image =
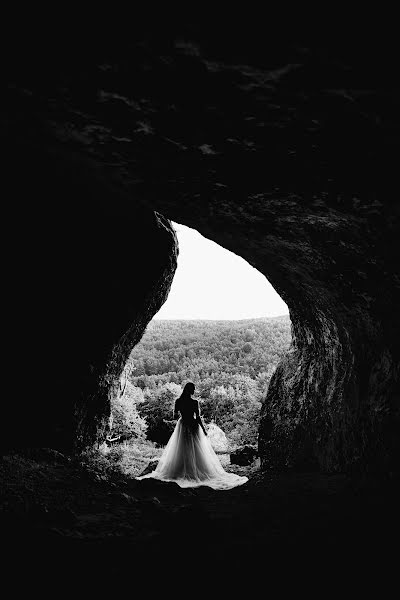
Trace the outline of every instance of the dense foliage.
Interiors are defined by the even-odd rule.
[[[150,323],[141,341],[134,349],[127,364],[124,376],[130,382],[124,393],[130,396],[126,403],[136,405],[129,415],[135,428],[131,436],[142,436],[146,434],[148,439],[162,445],[166,443],[174,427],[173,406],[186,381],[193,381],[196,387],[195,397],[199,400],[204,423],[215,423],[224,431],[232,445],[256,442],[260,409],[272,373],[291,341],[289,316],[255,319],[235,321],[155,320]],[[123,417],[120,413],[116,420],[120,422]]]
[[[138,407],[144,400],[142,389],[132,385],[129,381],[125,380],[123,390],[120,394],[113,399],[109,425],[110,431],[109,439],[115,438],[121,440],[129,439],[133,437],[143,439],[148,428],[148,424],[140,415],[138,411]]]

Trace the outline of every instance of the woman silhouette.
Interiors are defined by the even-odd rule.
[[[215,489],[229,489],[245,483],[248,479],[225,471],[222,466],[209,441],[204,425],[200,416],[199,403],[192,398],[195,388],[193,382],[187,382],[181,395],[176,401],[174,409],[174,417],[179,419],[158,464],[156,470],[136,479],[154,478],[166,481],[173,481],[182,487],[195,487],[206,485]]]

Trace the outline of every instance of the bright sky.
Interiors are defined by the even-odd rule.
[[[179,248],[178,265],[167,301],[153,319],[244,319],[288,314],[288,307],[280,297],[265,277],[242,258],[204,237],[197,231],[177,223],[173,223],[178,238]]]

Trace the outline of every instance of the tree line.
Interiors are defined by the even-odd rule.
[[[185,320],[155,320],[150,322],[141,340],[133,350],[125,368],[123,393],[112,401],[111,434],[148,439],[162,446],[167,442],[174,428],[173,405],[188,380],[196,385],[195,397],[199,402],[203,420],[207,423],[214,423],[224,431],[232,446],[256,443],[260,410],[271,376],[281,358],[291,343],[290,321],[289,316],[231,321]]]

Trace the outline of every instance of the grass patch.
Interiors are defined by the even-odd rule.
[[[131,440],[109,447],[104,443],[98,448],[93,448],[82,453],[80,460],[81,464],[100,475],[107,476],[115,474],[121,474],[136,477],[143,471],[152,459],[157,459],[161,456],[163,449],[152,442],[148,440]]]

